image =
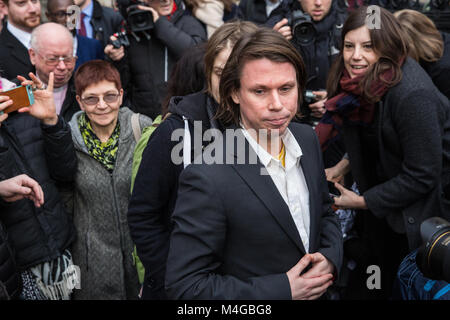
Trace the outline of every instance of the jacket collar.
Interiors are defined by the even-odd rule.
[[[235,131],[235,142],[233,148],[225,148],[225,159],[235,159],[233,167],[236,171],[252,190],[259,199],[266,207],[281,227],[302,253],[307,253],[304,247],[294,221],[288,207],[271,178],[268,174],[264,174],[266,170],[259,160],[256,154],[250,146],[239,127],[234,124],[228,128]],[[321,208],[316,208],[310,193],[310,211],[311,215],[310,230],[310,248],[314,249],[316,244],[312,242],[314,237],[312,237],[317,231],[317,219],[314,219],[315,211]],[[308,188],[311,190],[313,176],[309,173],[314,171],[313,169],[315,164],[309,162],[305,157],[301,157],[300,164],[304,173]],[[306,145],[294,135],[301,149],[305,151],[308,150]],[[244,150],[239,150],[236,141],[244,141]],[[239,164],[242,160],[245,164]],[[244,154],[238,154],[239,151]],[[225,141],[224,145],[228,144]]]

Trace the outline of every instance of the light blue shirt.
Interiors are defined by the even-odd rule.
[[[89,38],[93,38],[94,36],[93,32],[93,28],[91,24],[90,23],[91,18],[92,20],[93,12],[93,2],[91,1],[89,5],[81,11],[86,15],[83,20],[86,30],[86,36]]]

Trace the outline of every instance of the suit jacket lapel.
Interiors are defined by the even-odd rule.
[[[12,49],[11,53],[14,57],[25,65],[27,66],[31,66],[31,64],[29,56],[28,51],[24,45],[16,38],[10,33],[8,29],[6,29],[2,32],[5,32],[5,36],[6,44],[7,45]]]
[[[245,138],[245,147],[246,159],[245,164],[233,164],[233,167],[259,199],[267,208],[281,227],[300,250],[304,253],[306,252],[291,214],[287,205],[279,192],[272,179],[269,174],[260,174],[266,170],[259,160],[254,151],[250,146]],[[234,147],[231,151],[234,157],[237,158],[236,143],[233,143]],[[248,160],[249,159],[258,159],[256,164],[250,164]],[[236,136],[242,135],[242,131],[238,130]]]

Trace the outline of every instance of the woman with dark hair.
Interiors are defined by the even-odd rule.
[[[78,164],[72,195],[73,203],[73,217],[78,236],[73,246],[74,264],[80,267],[81,277],[81,289],[74,290],[73,299],[137,299],[139,290],[137,274],[132,257],[133,247],[127,224],[127,210],[130,194],[132,159],[136,141],[133,131],[135,127],[143,128],[151,125],[152,121],[147,116],[135,114],[126,107],[122,107],[123,91],[118,71],[109,63],[101,60],[92,60],[80,66],[75,75],[76,98],[81,110],[74,115],[70,123]]]
[[[219,99],[218,91],[220,76],[233,46],[242,35],[256,31],[257,26],[249,22],[238,22],[227,23],[218,28],[207,44],[205,56],[205,69],[207,89],[199,92],[182,97],[172,97],[169,108],[170,116],[161,123],[151,136],[147,146],[143,153],[141,164],[137,174],[129,207],[128,220],[132,237],[136,245],[138,255],[145,268],[145,275],[143,291],[143,299],[166,299],[164,284],[167,255],[169,248],[169,238],[172,227],[171,216],[174,209],[177,196],[178,178],[183,169],[198,155],[202,152],[202,147],[207,145],[209,141],[203,141],[203,134],[209,129],[221,130],[223,126],[214,118],[218,105]],[[184,137],[180,143],[181,136],[175,135],[179,131]]]
[[[342,135],[349,157],[327,174],[329,180],[350,168],[360,195],[335,183],[340,195],[334,198],[336,207],[357,209],[355,227],[360,240],[347,241],[345,247],[347,256],[357,262],[360,277],[357,281],[360,287],[353,298],[385,298],[389,296],[395,274],[401,260],[407,253],[421,245],[420,223],[431,216],[442,216],[450,212],[450,196],[443,193],[450,188],[450,106],[447,98],[440,93],[424,70],[412,59],[408,57],[408,49],[402,29],[395,17],[385,9],[380,8],[380,28],[368,28],[365,23],[367,7],[361,7],[350,14],[342,30],[343,47],[329,75],[327,89],[330,97],[326,104],[327,112],[316,129],[322,147],[326,148],[331,141]],[[368,265],[378,265],[381,270],[381,290],[368,290],[366,269]]]
[[[450,99],[450,34],[443,32],[439,32],[432,20],[422,13],[415,10],[405,9],[393,13],[402,26],[408,38],[409,51],[409,55],[419,63],[429,75],[438,89]]]

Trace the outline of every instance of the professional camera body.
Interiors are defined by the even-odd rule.
[[[127,23],[127,27],[130,33],[135,37],[137,41],[140,41],[140,36],[139,38],[138,33],[144,35],[147,39],[151,39],[149,32],[154,29],[153,14],[149,11],[138,9],[138,5],[146,6],[146,4],[141,1],[137,0],[118,0],[118,4],[119,10],[125,19]]]
[[[420,226],[421,236],[424,243],[418,250],[416,258],[416,263],[420,270],[426,277],[437,280],[443,280],[450,283],[450,223],[443,219],[438,217],[433,217],[424,221]]]
[[[308,45],[313,42],[315,38],[317,33],[311,18],[307,13],[305,13],[301,10],[294,10],[288,17],[288,23],[292,31],[293,37],[299,44],[304,46]]]

